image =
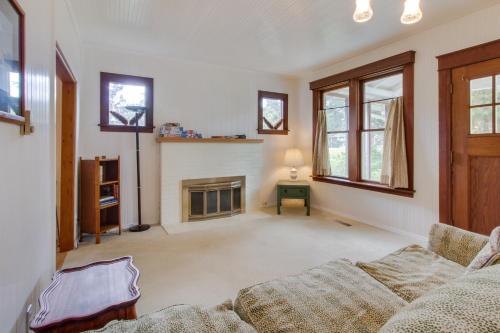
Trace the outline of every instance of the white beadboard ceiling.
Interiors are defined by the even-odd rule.
[[[423,21],[411,26],[403,25],[399,22],[404,0],[371,0],[375,15],[371,21],[361,24],[353,22],[352,17],[355,0],[70,0],[79,25],[83,41],[87,43],[102,45],[119,49],[249,69],[292,75],[315,69],[368,49],[468,14],[475,11],[500,3],[500,0],[421,0],[424,16]]]

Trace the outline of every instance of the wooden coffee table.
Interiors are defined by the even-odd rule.
[[[32,321],[30,327],[35,332],[69,333],[101,328],[111,320],[136,319],[135,305],[140,296],[140,292],[137,283],[139,272],[132,262],[132,257],[124,257],[108,261],[96,262],[85,266],[61,270],[55,273],[52,283],[44,290],[39,299],[40,309]]]

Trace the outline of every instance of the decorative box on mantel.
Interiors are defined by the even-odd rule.
[[[225,217],[256,210],[260,208],[260,191],[262,184],[263,150],[262,139],[225,139],[221,138],[211,139],[158,138],[157,140],[161,145],[161,224],[169,232],[176,232],[181,229],[183,225],[190,225],[204,223],[200,221],[206,218]],[[210,179],[219,181],[236,178],[244,181],[240,191],[234,190],[217,193],[217,207],[205,207],[204,211],[199,211],[190,216],[185,208],[183,217],[183,183],[194,183],[198,180]],[[225,204],[225,197],[229,192],[233,199]],[[209,204],[207,200],[200,195],[200,201]],[[230,182],[236,189],[238,186]],[[240,194],[240,201],[236,200]],[[224,224],[224,219],[219,221]],[[226,206],[229,202],[232,206]]]

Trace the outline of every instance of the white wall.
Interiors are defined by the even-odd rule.
[[[266,182],[261,186],[264,194],[262,204],[275,202],[273,192],[276,179],[286,176],[286,169],[281,167],[285,148],[293,142],[297,122],[296,81],[279,76],[225,67],[122,52],[92,45],[86,45],[84,51],[83,82],[81,101],[80,136],[80,153],[85,159],[98,155],[121,156],[122,197],[122,225],[127,226],[137,223],[137,205],[135,165],[135,135],[130,133],[99,132],[100,85],[99,76],[101,71],[150,77],[154,78],[154,122],[157,127],[166,122],[181,122],[185,128],[200,131],[206,136],[215,135],[246,134],[250,137],[256,137],[257,119],[257,90],[266,90],[289,93],[290,101],[290,127],[292,131],[288,136],[262,136],[265,140],[264,149]],[[141,134],[141,174],[143,223],[158,224],[160,220],[160,146],[155,141],[155,134]]]
[[[500,4],[399,41],[326,68],[303,78],[301,83],[300,104],[300,128],[299,142],[304,150],[310,153],[312,144],[312,96],[308,86],[308,82],[410,50],[416,50],[415,77],[415,132],[414,136],[415,158],[415,197],[411,199],[369,191],[316,182],[313,187],[312,205],[364,222],[395,230],[423,235],[426,235],[430,225],[437,222],[439,210],[438,181],[438,81],[436,56],[500,38],[500,25],[497,20],[500,15]],[[311,172],[310,167],[302,170],[304,176]]]
[[[52,25],[53,15],[53,0],[42,1],[36,0],[19,0],[26,13],[26,108],[31,111],[36,132],[28,136],[20,136],[18,126],[0,122],[0,154],[2,158],[0,170],[0,268],[0,332],[24,332],[24,311],[27,303],[37,303],[38,293],[49,281],[55,266],[55,190],[54,148],[51,142],[54,128],[53,101],[52,95],[54,90],[53,74],[55,57]]]
[[[54,97],[55,93],[55,46],[56,40],[64,51],[77,77],[80,69],[79,41],[76,37],[76,29],[70,19],[66,0],[19,0],[26,14],[26,109],[31,110],[35,132],[28,136],[20,136],[18,126],[0,123],[0,156],[3,156],[0,171],[0,260],[0,332],[25,332],[25,311],[28,304],[34,304],[33,312],[37,310],[39,293],[48,285],[55,268],[55,208],[56,138]]]

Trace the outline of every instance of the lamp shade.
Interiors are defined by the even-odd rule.
[[[285,165],[289,167],[298,167],[304,165],[304,161],[303,156],[300,150],[298,149],[287,149],[285,155]]]

